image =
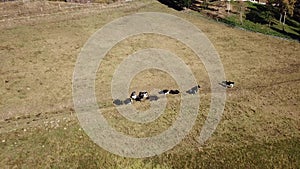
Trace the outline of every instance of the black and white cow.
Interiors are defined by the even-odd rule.
[[[165,89],[160,92],[158,93],[162,94],[166,94],[164,95],[171,94],[178,94],[181,92],[178,90],[169,90]]]
[[[131,102],[133,102],[133,100],[138,101],[142,101],[148,99],[149,99],[149,97],[148,92],[145,91],[139,92],[138,96],[135,91],[133,91],[130,96]]]
[[[235,83],[231,81],[223,81],[223,84],[228,88],[232,88],[233,87]]]
[[[149,99],[149,96],[147,91],[142,91],[141,93],[140,91],[138,97],[140,101],[144,100]]]
[[[160,93],[162,93],[166,95],[169,94],[169,90],[167,89],[162,90]]]
[[[169,94],[179,94],[181,92],[178,90],[171,90],[170,89]]]
[[[131,101],[134,100],[136,100],[138,96],[137,96],[135,91],[133,91],[130,96]]]

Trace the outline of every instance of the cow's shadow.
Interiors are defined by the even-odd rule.
[[[199,86],[195,86],[185,92],[188,94],[195,94],[200,90],[200,86],[198,85]]]
[[[158,96],[154,95],[150,95],[149,98],[150,101],[156,101],[160,98]]]
[[[113,99],[113,104],[118,105],[119,106],[124,104],[124,102],[122,100],[118,99],[114,100]]]
[[[117,99],[113,100],[113,104],[119,106],[124,105],[128,105],[132,103],[131,99],[129,98],[128,98],[124,100]],[[158,96],[154,95],[150,95],[148,99],[147,100],[152,101],[156,101],[160,98]]]
[[[222,82],[220,82],[219,85],[225,88],[227,88],[226,82],[224,81]]]

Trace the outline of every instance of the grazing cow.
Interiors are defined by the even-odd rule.
[[[138,96],[135,91],[133,91],[130,96],[131,103],[132,102],[134,101],[132,100],[138,101],[142,101],[148,99],[149,99],[149,97],[148,92],[145,91],[139,92]]]
[[[170,89],[169,94],[179,94],[181,92],[178,90],[171,90]]]
[[[137,96],[135,91],[133,91],[130,96],[130,99],[135,100],[136,100]]]
[[[230,81],[223,81],[223,85],[224,83],[227,88],[232,88],[234,86],[234,82]]]
[[[198,85],[193,87],[187,91],[186,92],[186,93],[191,94],[195,94],[199,91],[200,87],[200,85]]]
[[[165,89],[161,91],[163,92],[162,93],[166,95],[167,94],[169,94],[169,90]]]
[[[148,92],[144,91],[140,92],[139,91],[138,100],[139,101],[143,101],[141,100],[149,99],[149,97]]]
[[[169,90],[165,89],[161,91],[160,90],[159,94],[166,94],[164,95],[171,94],[178,94],[181,92],[178,90]]]

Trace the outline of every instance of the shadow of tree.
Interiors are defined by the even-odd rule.
[[[287,32],[275,27],[271,27],[272,30],[273,28],[273,30],[282,34],[296,40],[300,41],[300,36]]]
[[[292,20],[289,18],[286,19],[286,24],[293,27],[298,28],[300,29],[300,23],[296,22],[298,21]]]
[[[267,21],[265,16],[264,16],[262,11],[267,11],[268,9],[271,13],[269,14],[272,15],[274,18],[274,14],[273,11],[270,11],[270,8],[268,8],[265,6],[258,4],[253,4],[254,7],[249,7],[250,11],[247,13],[246,14],[246,19],[251,21],[255,23],[266,24],[269,22]]]
[[[291,29],[299,34],[300,34],[300,29],[292,28]]]
[[[269,23],[261,16],[261,13],[257,11],[253,10],[250,10],[252,11],[246,14],[246,19],[251,21],[255,23],[265,24]]]
[[[178,0],[158,0],[159,2],[165,5],[167,5],[167,6],[176,10],[179,11],[183,10],[184,5],[182,1]]]

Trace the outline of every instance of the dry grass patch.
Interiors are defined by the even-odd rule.
[[[136,1],[124,8],[100,10],[96,13],[74,17],[80,15],[81,10],[74,11],[74,16],[58,15],[52,18],[45,18],[41,20],[19,22],[8,26],[4,23],[0,23],[0,47],[0,118],[0,168],[127,168],[271,168],[297,168],[299,163],[299,140],[300,136],[299,101],[299,61],[300,44],[227,27],[206,19],[192,12],[178,12],[168,8],[155,1]],[[155,135],[168,128],[176,118],[180,99],[176,97],[168,97],[168,104],[164,114],[157,121],[144,125],[129,122],[119,114],[113,104],[110,94],[110,84],[114,71],[124,58],[139,50],[151,47],[169,50],[178,55],[191,69],[198,83],[202,86],[198,119],[189,135],[178,145],[171,150],[161,155],[150,158],[140,159],[130,159],[113,155],[94,144],[80,128],[73,109],[72,96],[72,76],[77,57],[81,48],[87,40],[94,32],[107,23],[115,19],[133,13],[147,11],[159,11],[177,15],[190,21],[202,30],[212,42],[219,53],[225,69],[227,78],[236,82],[236,87],[227,90],[227,97],[226,106],[223,117],[215,133],[205,145],[199,145],[195,139],[199,134],[209,109],[210,97],[210,87],[207,74],[202,64],[191,50],[178,41],[162,36],[147,34],[131,37],[121,42],[114,47],[103,60],[97,73],[96,86],[97,101],[105,116],[116,129],[130,135],[140,137]],[[130,90],[150,90],[154,88],[177,88],[175,81],[166,73],[152,69],[141,72],[133,79],[141,83],[131,83]],[[134,104],[141,110],[146,110],[150,107],[148,102]]]

